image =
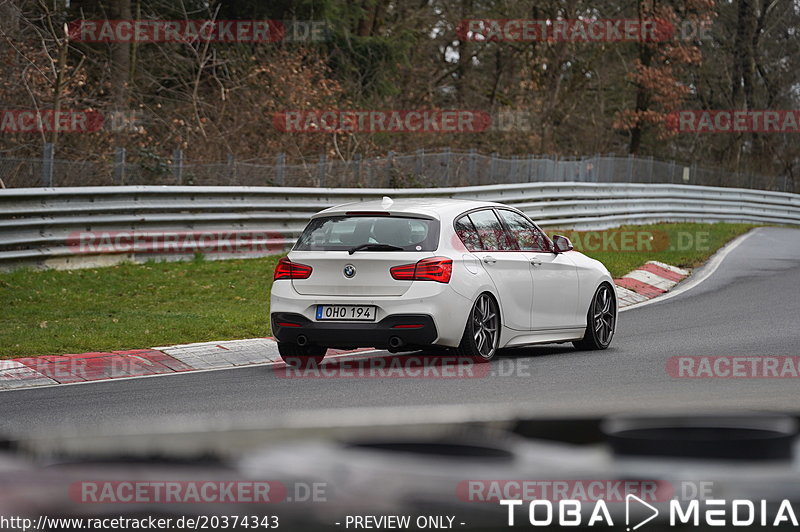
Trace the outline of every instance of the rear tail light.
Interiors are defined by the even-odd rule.
[[[452,260],[445,257],[434,257],[420,260],[415,264],[409,264],[397,266],[390,268],[390,272],[393,278],[397,280],[432,281],[443,283],[449,283],[452,272]]]
[[[275,269],[274,276],[274,280],[285,279],[305,279],[309,278],[312,272],[312,268],[306,265],[290,261],[286,256],[285,258],[280,259]]]

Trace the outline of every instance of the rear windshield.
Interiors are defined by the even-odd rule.
[[[313,219],[305,229],[294,249],[300,251],[341,251],[365,244],[382,244],[396,247],[406,251],[434,251],[438,246],[439,221],[429,219],[393,216],[333,216]]]

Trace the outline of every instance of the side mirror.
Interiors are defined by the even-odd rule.
[[[552,240],[555,253],[561,253],[573,250],[574,247],[570,240],[566,237],[561,235],[554,235]]]

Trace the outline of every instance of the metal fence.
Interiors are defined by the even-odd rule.
[[[346,202],[393,197],[448,197],[497,201],[516,206],[545,227],[599,228],[664,221],[747,222],[800,225],[800,194],[729,188],[658,184],[610,184],[566,182],[511,184],[469,187],[410,189],[373,189],[339,188],[140,186],[6,189],[0,191],[0,269],[10,269],[26,265],[61,268],[109,264],[119,261],[185,257],[199,251],[213,258],[255,256],[281,252],[295,241],[311,214],[330,206]],[[152,247],[154,240],[181,236],[183,248]]]
[[[152,157],[145,162],[131,163],[123,148],[118,149],[112,160],[105,162],[71,161],[54,158],[52,150],[46,148],[41,159],[7,157],[0,153],[0,178],[5,188],[28,187],[68,187],[122,185],[261,186],[390,188],[421,188],[537,182],[662,183],[733,187],[800,193],[795,183],[785,177],[737,173],[721,168],[699,166],[632,156],[601,155],[579,158],[561,158],[531,155],[503,157],[496,154],[443,150],[434,152],[421,150],[411,154],[389,154],[385,157],[363,158],[357,155],[348,161],[321,156],[290,162],[285,154],[277,154],[273,160],[241,161],[231,156],[225,162],[201,164],[188,161],[179,149],[168,159]]]

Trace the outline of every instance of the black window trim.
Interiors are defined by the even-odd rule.
[[[543,230],[532,220],[521,211],[508,207],[495,207],[495,211],[506,210],[521,215],[524,219],[531,223],[534,228],[541,233],[544,238],[544,242],[549,249],[545,249],[540,251],[532,250],[522,250],[519,245],[519,243],[508,225],[501,215],[497,215],[505,229],[514,240],[516,243],[519,251],[525,251],[535,253],[551,253],[554,248],[551,240]]]
[[[496,207],[498,206],[481,206],[465,211],[457,216],[453,220],[453,230],[457,232],[455,225],[457,221],[464,217],[469,217],[469,215],[475,212],[485,210],[492,210],[500,223],[505,233],[516,244],[516,249],[506,250],[493,250],[497,252],[503,252],[518,251],[536,253],[552,253],[554,248],[552,241],[544,231],[529,217],[519,210],[506,206]],[[548,248],[542,251],[526,250],[521,250],[518,241],[499,212],[501,210],[506,210],[520,215],[534,226],[533,227],[541,233]],[[478,236],[482,248],[485,247],[478,231],[470,217],[470,223]],[[488,252],[484,249],[478,250],[468,250],[471,254],[477,251]]]
[[[463,218],[467,218],[471,227],[478,239],[481,249],[479,250],[473,250],[467,249],[471,253],[477,251],[484,251],[484,244],[479,232],[470,217],[466,212],[465,214],[461,215],[454,219],[454,229],[456,232],[457,237],[458,235],[458,231],[455,226],[456,223]],[[459,238],[465,246],[466,249],[466,245],[461,239],[460,235]],[[476,212],[475,210],[470,212]]]
[[[457,232],[455,226],[455,222],[466,216],[467,217],[476,212],[487,210],[492,211],[506,237],[510,239],[511,235],[509,229],[502,218],[497,211],[498,209],[493,206],[481,206],[465,211],[453,219],[453,229]],[[499,250],[488,250],[484,249],[478,250],[468,250],[471,254],[477,251],[482,252],[507,252],[520,251],[518,241],[517,243],[516,238],[512,238],[512,240],[516,246],[516,249]],[[478,237],[481,243],[481,247],[485,249],[485,246],[479,232],[470,217],[470,222]]]

